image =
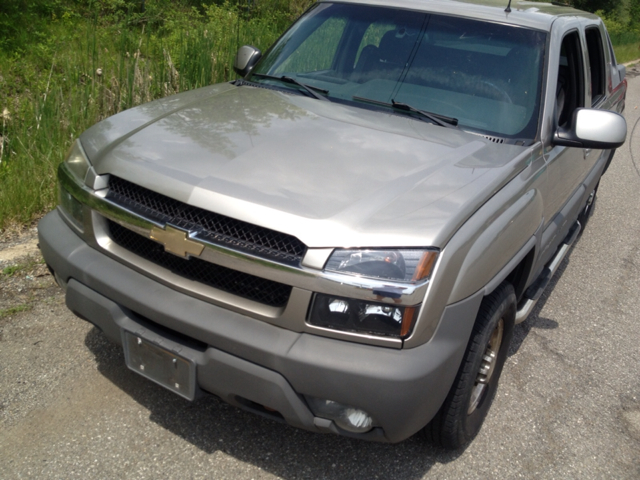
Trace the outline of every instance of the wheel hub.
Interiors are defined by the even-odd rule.
[[[498,322],[487,343],[481,364],[479,368],[471,395],[469,408],[467,414],[473,413],[479,405],[488,386],[489,381],[494,372],[498,354],[502,341],[504,329],[504,320],[501,318]]]

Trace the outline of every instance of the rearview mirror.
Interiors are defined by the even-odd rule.
[[[627,125],[625,119],[620,114],[613,112],[593,109],[579,108],[574,112],[571,124],[571,128],[558,128],[554,136],[553,142],[555,145],[581,148],[604,149],[612,149],[620,147],[625,142],[627,131]]]
[[[245,77],[251,71],[262,55],[260,50],[250,45],[246,45],[239,48],[233,66],[235,72],[242,77]]]

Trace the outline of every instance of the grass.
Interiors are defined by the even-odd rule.
[[[627,45],[623,45],[615,50],[618,63],[627,63],[636,60],[640,58],[640,44],[631,44]]]
[[[8,266],[3,269],[0,273],[0,275],[11,276],[17,273],[27,270],[33,269],[36,265],[40,265],[44,264],[44,260],[40,257],[32,257],[27,259],[26,263],[20,263]]]
[[[614,47],[617,63],[626,63],[640,58],[640,33],[632,32],[623,32],[625,33],[613,34],[610,36]]]
[[[18,313],[31,310],[33,307],[32,305],[24,304],[20,305],[19,305],[11,307],[6,309],[0,310],[0,318],[8,317]]]
[[[15,273],[19,272],[25,268],[25,265],[13,265],[6,267],[2,270],[2,274],[6,276],[11,276]]]
[[[126,22],[116,25],[101,25],[96,19],[53,22],[49,28],[49,35],[55,39],[19,56],[0,51],[0,184],[0,230],[29,222],[54,206],[56,202],[56,171],[72,142],[84,130],[98,121],[133,106],[179,92],[233,79],[235,75],[230,68],[238,46],[249,43],[265,50],[290,22],[288,13],[277,10],[266,12],[259,16],[251,16],[235,7],[210,5],[201,12],[188,12],[162,29],[149,29],[127,26]]]
[[[310,0],[293,0],[285,6],[278,0],[253,1],[253,12],[228,3],[171,11],[171,16],[155,10],[156,23],[144,23],[140,15],[131,17],[121,16],[107,22],[97,16],[71,15],[69,8],[63,16],[40,24],[32,43],[11,49],[0,47],[0,231],[31,222],[56,205],[56,171],[72,142],[84,130],[98,121],[133,106],[171,94],[236,78],[230,67],[238,45],[251,44],[264,50],[278,37],[294,16],[304,11]],[[621,33],[612,39],[620,63],[640,57],[638,34]]]

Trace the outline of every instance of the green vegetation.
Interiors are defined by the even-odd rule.
[[[640,0],[559,0],[560,3],[565,3],[586,11],[595,13],[603,19],[611,37],[618,63],[625,63],[640,58]],[[552,0],[532,0],[542,2],[548,2]]]
[[[44,260],[40,257],[29,257],[26,262],[12,265],[5,267],[0,273],[0,275],[11,276],[22,271],[29,270],[33,269],[36,265],[44,264]]]
[[[611,36],[614,47],[617,63],[626,63],[640,58],[640,33],[630,32],[623,32],[625,33],[613,34]]]
[[[56,202],[55,180],[57,167],[74,139],[84,130],[99,120],[135,105],[171,94],[236,78],[230,67],[238,45],[251,44],[265,50],[292,20],[305,10],[313,0],[240,0],[232,1],[192,0],[0,0],[0,230],[29,222],[54,206]],[[587,9],[600,10],[611,32],[619,63],[640,57],[640,6],[638,0],[574,0],[576,5]]]
[[[29,222],[56,204],[55,178],[57,166],[63,159],[72,141],[85,129],[100,120],[132,106],[174,93],[236,78],[230,67],[238,46],[249,43],[265,50],[305,7],[304,0],[285,5],[276,0],[266,0],[251,7],[231,3],[202,5],[196,9],[188,0],[104,0],[77,5],[69,0],[43,0],[32,2],[17,0],[3,0],[0,12],[0,229]]]
[[[8,317],[17,313],[27,311],[32,309],[34,307],[31,305],[25,304],[21,304],[23,305],[20,305],[1,310],[0,311],[0,318]]]
[[[7,276],[11,276],[15,273],[18,272],[24,268],[24,266],[22,265],[12,265],[7,267],[6,267],[2,270],[2,274]]]
[[[582,2],[591,3],[594,11],[604,20],[615,48],[616,59],[620,63],[625,63],[640,58],[640,0],[581,0]]]

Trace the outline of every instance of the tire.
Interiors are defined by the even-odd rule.
[[[580,237],[593,213],[594,213],[596,207],[597,193],[600,181],[599,180],[594,189],[591,193],[584,208],[580,213],[577,219],[581,225]],[[616,151],[615,149],[612,149],[601,176],[605,174],[611,163]]]
[[[604,168],[602,173],[601,176],[605,174],[609,167],[615,154],[616,150],[614,149],[612,149],[609,155],[609,157]]]
[[[577,220],[580,222],[581,226],[580,235],[581,235],[594,212],[596,207],[597,193],[600,181],[591,193],[588,199],[586,204],[578,216]]]
[[[513,286],[505,281],[492,293],[483,299],[462,362],[451,389],[439,411],[431,422],[424,429],[427,438],[436,445],[449,449],[458,449],[469,443],[478,433],[487,414],[496,392],[500,375],[506,358],[513,331],[516,309],[516,298]]]

